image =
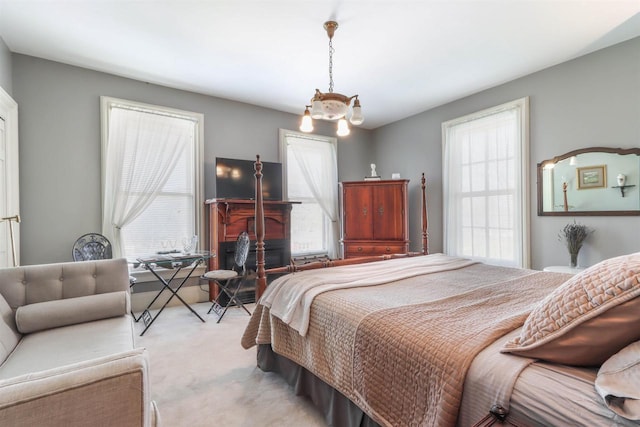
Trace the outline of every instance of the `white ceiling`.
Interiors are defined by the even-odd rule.
[[[536,71],[640,35],[640,0],[375,0],[199,0],[0,0],[0,34],[11,51],[145,81],[295,113],[301,113],[316,89],[328,91],[328,39],[322,24],[332,18],[340,24],[333,41],[335,91],[347,95],[360,94],[366,128],[374,128]]]

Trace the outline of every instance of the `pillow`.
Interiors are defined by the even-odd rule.
[[[640,389],[637,384],[640,384],[640,340],[627,346],[603,363],[597,374],[595,385],[596,390],[600,396],[604,399],[606,405],[615,413],[625,418],[632,420],[640,420]]]
[[[520,336],[506,343],[500,351],[562,364],[582,366],[598,366],[619,350],[631,343],[640,339],[640,274],[640,252],[605,260],[572,277],[550,294],[536,306],[525,321]]]
[[[16,312],[16,323],[18,330],[22,333],[29,333],[53,328],[120,316],[126,314],[127,296],[127,291],[118,291],[72,298],[35,303],[19,307]]]

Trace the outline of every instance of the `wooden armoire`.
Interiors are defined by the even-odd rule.
[[[409,248],[408,229],[408,180],[381,180],[375,181],[340,182],[341,192],[342,234],[341,241],[344,259],[362,256],[407,253]]]

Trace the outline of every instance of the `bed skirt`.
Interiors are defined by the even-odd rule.
[[[320,410],[329,426],[343,427],[381,427],[349,399],[304,368],[287,358],[273,352],[269,344],[258,345],[257,356],[257,364],[262,371],[278,373],[293,388],[296,395],[307,397]]]

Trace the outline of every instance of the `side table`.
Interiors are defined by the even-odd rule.
[[[585,269],[584,267],[580,267],[560,266],[548,266],[543,269],[543,271],[550,272],[564,273],[573,274],[577,274]]]
[[[182,253],[160,254],[138,258],[136,262],[152,273],[162,285],[161,289],[153,299],[147,306],[139,317],[133,317],[137,323],[141,318],[146,326],[140,335],[141,337],[159,316],[171,300],[175,297],[196,316],[203,322],[206,321],[177,293],[187,281],[198,266],[207,260],[212,257],[212,253],[205,251],[186,254]],[[149,309],[166,289],[172,294],[156,314],[152,316]],[[171,284],[182,269],[189,269],[187,274],[177,286],[172,287]],[[159,274],[158,270],[162,269],[174,271],[166,279]]]

